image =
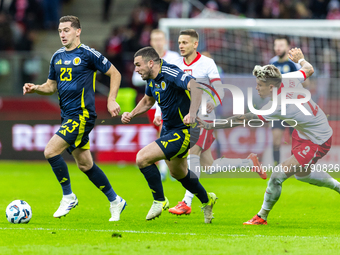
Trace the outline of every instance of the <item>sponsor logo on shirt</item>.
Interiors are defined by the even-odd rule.
[[[156,83],[155,82],[155,87],[159,89],[160,87],[160,85]]]
[[[68,65],[72,62],[69,60],[65,60],[64,63],[66,65]]]

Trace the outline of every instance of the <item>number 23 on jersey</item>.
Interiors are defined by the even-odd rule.
[[[71,81],[72,79],[72,68],[61,68],[60,71],[61,71],[60,78],[61,81]]]

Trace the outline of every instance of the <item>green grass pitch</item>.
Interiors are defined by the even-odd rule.
[[[214,211],[213,224],[205,224],[198,199],[194,198],[191,216],[178,217],[165,212],[154,221],[144,221],[152,202],[152,195],[142,175],[134,165],[121,166],[110,164],[100,165],[108,177],[116,192],[126,200],[128,204],[118,223],[110,222],[109,204],[106,198],[74,164],[69,164],[72,187],[79,200],[79,205],[65,217],[58,219],[51,217],[58,207],[61,197],[61,189],[47,162],[0,162],[1,193],[0,205],[0,254],[165,254],[338,254],[340,250],[340,209],[340,196],[334,191],[302,183],[291,178],[284,183],[281,197],[271,213],[267,226],[243,226],[243,222],[248,220],[256,214],[260,208],[267,182],[259,178],[203,178],[201,181],[208,191],[215,192],[218,198]],[[5,208],[14,199],[23,199],[32,206],[33,216],[29,224],[9,224],[5,216]],[[179,183],[168,179],[164,184],[165,195],[170,199],[170,207],[175,205],[183,198],[184,190]]]

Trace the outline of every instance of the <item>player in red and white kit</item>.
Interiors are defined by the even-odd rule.
[[[312,65],[306,61],[300,49],[294,48],[289,51],[289,55],[290,59],[297,63],[301,64],[302,68],[298,71],[281,75],[280,71],[274,65],[258,66],[254,68],[253,74],[257,79],[257,84],[256,88],[261,98],[271,97],[273,88],[277,88],[278,100],[277,107],[273,113],[266,115],[258,115],[251,113],[239,116],[235,116],[227,119],[228,123],[222,125],[218,124],[214,127],[210,124],[200,120],[201,125],[208,129],[215,128],[226,128],[230,127],[230,119],[235,122],[245,120],[260,119],[264,121],[292,119],[286,122],[295,128],[292,135],[292,145],[291,156],[276,167],[275,167],[267,186],[261,210],[250,220],[244,223],[246,225],[266,225],[268,215],[280,196],[283,182],[294,174],[297,180],[315,185],[321,187],[326,187],[334,190],[340,194],[340,183],[334,179],[325,171],[313,171],[313,166],[316,162],[327,154],[331,147],[332,136],[333,132],[328,122],[326,115],[312,99],[302,105],[307,113],[301,110],[301,104],[286,104],[286,115],[284,115],[284,109],[281,104],[281,93],[283,88],[292,88],[303,89],[302,82],[312,75],[314,71]],[[300,92],[288,91],[286,95],[286,99],[301,99],[306,96]],[[271,109],[273,101],[271,101],[260,110],[266,110]]]
[[[161,58],[167,62],[171,62],[171,60],[181,57],[178,53],[174,51],[166,50],[165,47],[167,43],[166,39],[165,34],[161,29],[155,29],[151,31],[150,38],[150,45],[154,48]],[[161,116],[160,108],[156,115],[156,106],[158,106],[157,100],[152,107],[147,113],[150,123],[153,123],[153,127],[156,129],[158,138],[160,136],[161,124],[162,124],[161,119],[158,125],[154,124],[153,121],[156,116]],[[139,86],[146,86],[146,83],[137,72],[133,72],[132,81],[133,85],[138,87]],[[168,170],[167,166],[164,160],[159,161],[159,168],[161,175],[162,182],[166,179]]]
[[[197,82],[202,84],[202,88],[203,88],[211,93],[213,93],[208,86],[213,87],[217,93],[213,99],[209,97],[206,107],[208,115],[202,115],[202,105],[201,105],[198,116],[202,119],[209,121],[216,119],[214,108],[220,104],[224,96],[224,89],[220,87],[221,81],[216,64],[213,59],[200,54],[197,50],[199,39],[198,33],[192,29],[190,29],[181,31],[178,40],[181,57],[170,61],[170,63],[176,65],[185,72],[195,77]],[[205,167],[205,169],[213,165],[214,161],[210,147],[214,140],[213,130],[208,131],[204,129],[201,129],[200,137],[196,144],[190,149],[190,153],[187,159],[189,169],[199,177],[200,175],[201,166]],[[191,192],[186,191],[183,201],[179,202],[175,207],[169,209],[169,212],[178,215],[191,213],[191,204],[194,196]],[[260,168],[258,160],[255,154],[251,154],[247,159],[229,159],[223,158],[223,163],[227,165],[234,165],[237,167],[244,166],[252,166],[256,165]],[[241,164],[236,166],[235,162]]]

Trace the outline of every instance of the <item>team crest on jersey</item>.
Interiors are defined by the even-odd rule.
[[[78,65],[81,63],[81,58],[79,57],[77,57],[73,60],[73,64],[77,66]]]
[[[192,75],[192,69],[185,69],[183,70],[186,74],[187,73],[191,75]]]
[[[283,68],[283,73],[287,73],[290,72],[290,68],[289,65],[284,65]]]
[[[72,62],[69,60],[65,60],[64,63],[66,65],[68,65]]]
[[[155,87],[159,89],[160,87],[160,85],[156,83],[155,82]]]
[[[162,90],[165,90],[166,88],[166,83],[163,81],[162,80],[161,85]]]

